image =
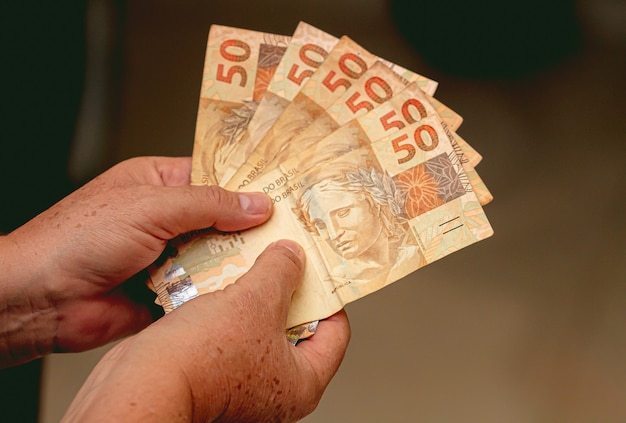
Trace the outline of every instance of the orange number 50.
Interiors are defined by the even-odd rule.
[[[424,124],[416,128],[413,134],[413,140],[409,140],[409,136],[406,133],[398,137],[391,140],[391,142],[395,153],[405,152],[404,156],[398,159],[398,163],[401,164],[408,162],[416,155],[416,146],[423,151],[430,151],[436,148],[439,142],[437,132],[432,126]]]
[[[220,55],[226,60],[232,62],[242,62],[246,60],[250,57],[251,51],[250,46],[246,43],[240,40],[231,39],[223,42],[220,47]],[[242,88],[247,84],[247,72],[241,65],[231,65],[225,73],[225,64],[218,64],[216,80],[232,84],[233,82],[234,75],[239,74],[240,78],[239,84]]]

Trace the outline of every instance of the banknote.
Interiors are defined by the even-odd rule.
[[[232,153],[219,182],[223,186],[243,164],[256,146],[287,106],[293,99],[307,80],[326,58],[339,39],[305,22],[299,22],[281,59],[275,70],[265,93],[258,105],[255,113],[241,139],[238,146]]]
[[[287,106],[250,154],[243,165],[237,170],[227,183],[241,185],[250,183],[266,165],[286,148],[294,137],[316,119],[324,114],[326,109],[334,104],[379,58],[368,51],[348,37],[343,36],[321,64]],[[427,78],[408,70],[385,61],[395,72],[408,81],[422,81]],[[437,83],[428,79],[429,83],[424,86],[425,91],[435,92]]]
[[[266,33],[218,25],[212,25],[210,29],[207,44],[195,132],[192,161],[191,182],[196,185],[207,184],[217,184],[222,177],[230,156],[238,144],[259,103],[290,40],[289,36]]]
[[[419,79],[417,74],[404,73],[411,81],[407,80],[396,73],[386,64],[378,60],[358,78],[328,110],[309,123],[307,127],[290,141],[285,148],[273,158],[273,162],[281,162],[314,144],[320,139],[348,121],[373,109],[377,104],[381,104],[390,99],[399,91],[403,90],[409,82]],[[301,339],[312,334],[310,327],[316,328],[316,323],[312,322],[290,329],[288,336],[292,339]],[[460,119],[451,118],[450,123],[456,126]],[[275,166],[269,165],[269,169]],[[228,188],[228,182],[224,185]],[[416,82],[412,83],[417,86]]]
[[[410,82],[397,74],[380,61],[376,61],[373,65],[368,68],[359,79],[353,82],[337,100],[321,114],[289,140],[272,159],[266,167],[270,167],[272,162],[280,162],[305,149],[349,121],[370,111],[375,107],[389,100],[399,92],[406,88],[406,85]]]
[[[341,114],[342,109],[350,109],[340,102],[336,113],[330,108],[324,118],[318,118],[303,132],[294,138],[290,144],[297,147],[289,150],[287,154],[278,156],[263,169],[266,172],[278,167],[284,170],[294,167],[302,167],[327,160],[345,153],[347,148],[353,149],[371,143],[411,124],[430,116],[440,117],[443,129],[452,144],[457,157],[454,159],[462,165],[469,185],[466,189],[475,191],[481,205],[487,205],[493,198],[486,186],[473,167],[467,155],[473,155],[474,151],[469,145],[461,146],[464,141],[449,128],[446,120],[441,117],[416,83],[411,83],[387,101],[381,103],[355,119],[348,120],[353,114],[349,112]],[[238,190],[243,186],[230,186],[226,184],[227,189]],[[345,139],[359,140],[357,143],[346,143]],[[343,125],[338,127],[340,121]],[[400,145],[396,148],[404,148]],[[375,66],[369,69],[374,70]]]
[[[266,192],[274,202],[274,214],[268,222],[258,227],[237,233],[222,233],[209,229],[180,237],[162,263],[150,269],[150,275],[163,308],[168,312],[192,298],[227,286],[248,270],[262,250],[273,240],[289,238],[299,242],[306,251],[307,259],[302,283],[294,294],[286,325],[287,329],[328,317],[349,303],[378,290],[422,267],[471,244],[491,236],[493,230],[473,190],[468,189],[467,178],[454,147],[439,116],[430,116],[405,126],[375,142],[353,148],[358,139],[343,138],[346,153],[328,156],[295,165],[290,169],[273,169],[242,189]]]
[[[256,114],[251,120],[238,148],[231,156],[226,170],[220,184],[224,185],[244,163],[252,151],[298,93],[304,84],[325,59],[334,46],[338,43],[339,39],[305,22],[300,22],[292,36],[291,41],[281,61],[276,70],[265,95],[258,106]],[[436,82],[420,75],[416,75],[417,82],[423,89],[433,94],[437,86]],[[405,74],[407,70],[384,59],[378,58],[398,73]]]
[[[468,182],[476,193],[481,205],[486,205],[494,198],[474,168],[481,158],[480,154],[475,151],[468,143],[452,130],[451,126],[455,126],[458,121],[454,112],[448,113],[444,112],[443,117],[439,113],[444,106],[440,103],[435,107],[432,103],[433,98],[424,93],[416,84],[410,84],[387,102],[381,104],[363,117],[347,122],[353,126],[344,129],[351,130],[357,127],[364,131],[362,139],[370,143],[410,124],[431,116],[439,117],[442,125],[455,150],[459,162],[463,167],[468,178]],[[315,154],[321,154],[319,150],[327,148],[332,152],[332,147],[327,145],[334,142],[338,145],[342,144],[336,140],[342,136],[341,131],[320,145]],[[403,146],[399,145],[395,148],[403,149]]]
[[[301,21],[292,36],[272,34],[216,25],[209,32],[193,150],[192,184],[219,184],[232,190],[265,191],[275,202],[274,216],[264,226],[239,233],[222,233],[209,228],[180,236],[168,243],[168,254],[151,268],[149,285],[157,294],[157,301],[167,313],[195,296],[223,288],[245,273],[267,244],[277,238],[293,238],[306,248],[307,260],[303,285],[296,293],[287,324],[287,338],[294,343],[315,333],[319,319],[431,262],[492,234],[492,230],[481,207],[493,199],[474,168],[483,158],[457,133],[463,118],[433,96],[438,83],[370,53],[346,36],[337,38]],[[385,228],[367,251],[358,250],[363,244],[350,232],[348,215],[362,227],[375,227],[374,219]],[[343,238],[331,235],[338,220],[344,223]],[[338,201],[354,200],[353,207],[337,208]]]
[[[289,142],[269,163],[262,167],[257,167],[255,171],[260,174],[266,169],[274,167],[280,162],[294,154],[307,148],[346,123],[376,108],[379,117],[394,113],[394,109],[398,108],[398,112],[411,118],[411,113],[417,111],[425,116],[438,114],[449,129],[456,130],[462,122],[462,117],[442,103],[422,91],[417,83],[408,81],[395,73],[389,67],[378,61],[372,66],[331,106],[321,115],[312,121],[295,136]],[[476,166],[483,157],[457,134],[455,134],[458,144],[472,167]],[[235,179],[222,185],[229,189],[236,189],[240,188]],[[391,99],[398,91],[405,91],[386,107],[380,106]],[[390,125],[384,129],[394,129],[396,125]],[[252,168],[248,167],[247,171],[252,172]],[[242,167],[242,172],[247,167]]]

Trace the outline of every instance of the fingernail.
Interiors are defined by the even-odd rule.
[[[304,262],[305,258],[305,254],[303,250],[300,246],[299,244],[294,241],[286,239],[284,239],[277,241],[274,245],[279,246],[286,248],[290,250],[297,255],[302,262]]]
[[[268,196],[262,193],[240,193],[239,198],[240,204],[243,210],[249,214],[266,214],[269,210],[271,206],[270,200]]]

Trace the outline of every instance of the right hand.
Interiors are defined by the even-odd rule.
[[[292,296],[301,279],[304,266],[304,255],[300,247],[292,241],[280,241],[268,247],[248,273],[222,291],[200,296],[184,304],[138,334],[113,347],[94,370],[68,410],[67,419],[78,421],[111,420],[134,421],[296,421],[314,410],[343,359],[350,337],[350,329],[346,314],[342,311],[320,322],[315,335],[294,347],[285,336],[286,320]]]

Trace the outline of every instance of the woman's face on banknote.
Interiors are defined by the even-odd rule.
[[[365,259],[368,252],[381,236],[385,236],[380,219],[375,216],[365,194],[361,192],[354,192],[335,187],[330,184],[321,183],[313,187],[309,204],[309,215],[319,234],[337,254],[347,259],[358,258]]]

